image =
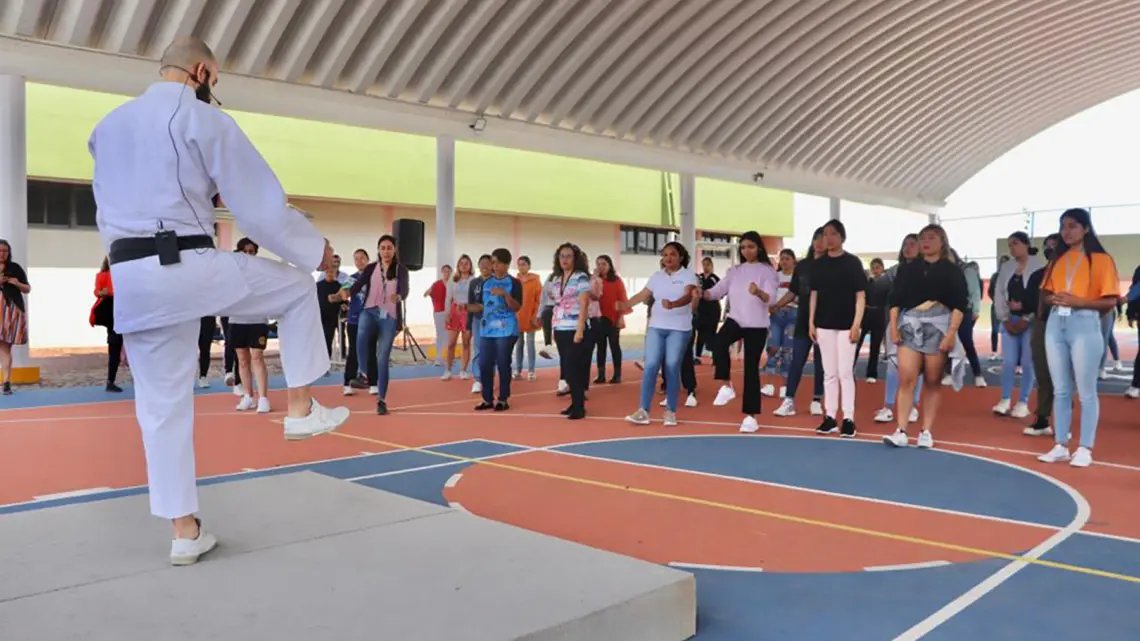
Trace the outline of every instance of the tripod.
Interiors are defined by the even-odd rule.
[[[401,334],[402,345],[401,349],[405,351],[411,350],[413,361],[418,362],[422,358],[425,362],[428,360],[425,353],[412,333],[409,327],[407,311],[406,310],[406,302],[401,301],[401,313],[404,320],[403,327]],[[417,351],[420,355],[417,357]]]

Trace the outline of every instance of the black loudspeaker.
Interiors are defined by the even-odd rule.
[[[392,234],[395,238],[399,262],[410,271],[420,271],[423,267],[424,245],[424,235],[425,225],[423,221],[415,219],[398,219],[393,221]]]

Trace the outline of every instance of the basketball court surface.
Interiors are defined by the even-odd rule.
[[[475,412],[469,381],[439,381],[436,367],[393,368],[389,416],[375,416],[373,396],[342,397],[333,377],[316,394],[324,404],[345,403],[355,411],[352,419],[335,434],[293,444],[282,439],[282,413],[238,413],[228,389],[207,390],[197,398],[198,471],[204,486],[305,470],[689,572],[697,577],[698,641],[789,639],[808,641],[896,639],[1047,639],[1083,641],[1132,639],[1140,626],[1140,402],[1122,397],[1125,381],[1102,381],[1101,421],[1093,468],[1038,463],[1052,439],[1022,436],[1023,421],[991,415],[999,394],[993,375],[988,388],[945,392],[934,450],[888,448],[879,439],[893,427],[871,422],[882,402],[883,384],[858,383],[859,436],[851,441],[813,433],[819,419],[807,413],[812,380],[801,385],[798,417],[774,418],[775,399],[765,399],[760,432],[739,435],[739,400],[726,407],[711,406],[717,387],[707,366],[698,369],[700,407],[679,409],[680,426],[664,428],[655,399],[652,426],[632,426],[623,419],[636,408],[640,375],[628,357],[623,385],[590,385],[587,420],[569,421],[558,414],[568,403],[553,393],[557,370],[540,369],[538,381],[514,382],[510,412]],[[145,467],[130,395],[111,400],[95,389],[21,392],[10,400],[24,405],[0,412],[0,520],[16,513],[145,493]],[[210,523],[225,545],[226,523]],[[284,391],[270,392],[277,407],[284,406]]]

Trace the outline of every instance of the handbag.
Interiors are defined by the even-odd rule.
[[[101,326],[113,330],[114,324],[114,295],[101,298],[94,309],[94,325]]]

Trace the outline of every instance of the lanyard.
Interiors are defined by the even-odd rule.
[[[1066,287],[1065,292],[1072,293],[1072,287],[1080,265],[1080,261],[1083,256],[1083,251],[1077,250],[1078,251],[1069,252],[1065,261],[1065,275]],[[1071,260],[1069,256],[1074,256],[1076,260]]]

